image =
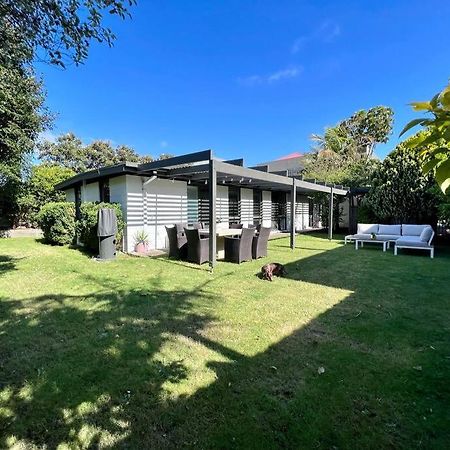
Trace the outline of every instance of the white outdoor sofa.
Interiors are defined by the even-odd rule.
[[[431,244],[435,234],[434,231],[430,225],[401,224],[397,225],[369,224],[358,224],[357,233],[353,235],[347,235],[344,240],[345,244],[350,241],[367,241],[372,239],[372,234],[375,234],[377,241],[388,241],[388,247],[390,242],[395,243],[394,252],[396,256],[399,248],[405,248],[419,250],[426,250],[430,252],[430,257],[434,258],[434,248]]]

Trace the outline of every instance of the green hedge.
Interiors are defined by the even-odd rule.
[[[120,204],[114,203],[100,203],[86,202],[81,204],[80,209],[80,214],[79,218],[76,222],[76,233],[79,240],[83,243],[86,248],[94,251],[98,250],[97,222],[98,220],[98,210],[102,208],[113,208],[116,212],[118,228],[118,232],[116,236],[117,244],[119,246],[123,235],[124,223],[122,212]]]
[[[43,232],[45,241],[54,245],[65,245],[73,243],[75,236],[75,207],[74,203],[64,202],[50,202],[42,207],[36,217],[37,223]]]

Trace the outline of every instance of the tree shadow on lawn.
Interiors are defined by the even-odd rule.
[[[181,356],[179,361],[167,361],[158,353],[165,344],[170,342],[174,335],[186,335],[205,326],[212,319],[208,315],[192,312],[192,302],[214,302],[213,296],[205,290],[205,283],[192,291],[187,290],[169,291],[160,288],[157,283],[145,289],[119,290],[112,280],[96,280],[102,285],[101,292],[84,295],[48,295],[20,300],[0,299],[0,325],[2,362],[0,368],[0,447],[7,448],[16,439],[31,445],[55,447],[60,443],[69,442],[82,446],[108,445],[133,431],[135,423],[150,422],[155,426],[150,431],[157,443],[161,434],[159,430],[158,406],[164,401],[162,385],[168,382],[175,383],[187,377],[187,368]]]
[[[294,308],[303,308],[315,285],[322,288],[317,295],[329,296],[328,288],[343,290],[327,310],[259,353],[248,356],[211,339],[205,331],[216,318],[193,312],[193,301],[219,302],[224,299],[213,295],[202,286],[194,291],[167,292],[156,285],[149,288],[111,293],[115,283],[105,282],[105,292],[90,295],[96,302],[96,309],[82,309],[87,296],[58,296],[0,302],[5,323],[1,326],[4,361],[2,368],[3,408],[1,446],[8,446],[8,436],[13,435],[31,444],[55,447],[63,441],[92,448],[102,445],[123,448],[168,448],[181,447],[214,448],[379,448],[444,447],[449,438],[448,417],[449,386],[448,350],[448,306],[443,300],[448,284],[449,259],[407,262],[383,252],[355,253],[353,247],[335,249],[287,264],[289,279],[277,279],[273,284],[297,283],[298,299],[292,300]],[[176,360],[169,363],[157,355],[173,334],[182,335],[191,342],[221,355],[227,362],[209,361],[206,367],[216,373],[216,380],[192,394],[174,399],[165,395],[165,382],[177,383],[189,376],[186,361]],[[400,291],[394,279],[401,279],[420,267],[424,292],[411,282]],[[40,303],[39,314],[28,315],[27,302]]]
[[[13,257],[6,255],[0,255],[0,276],[1,276],[12,270],[17,270],[16,267],[16,262],[24,258],[19,258]]]

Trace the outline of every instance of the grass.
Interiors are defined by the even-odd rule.
[[[396,257],[377,248],[365,248],[356,252],[352,246],[318,236],[299,236],[296,251],[289,250],[287,238],[270,242],[270,258],[239,265],[220,263],[212,276],[206,269],[164,258],[147,259],[122,256],[110,263],[98,263],[75,249],[48,246],[29,238],[0,240],[0,448],[179,448],[447,448],[450,441],[450,328],[450,252],[438,248],[434,261],[425,254],[406,252]],[[268,259],[286,264],[289,277],[269,283],[254,276]]]

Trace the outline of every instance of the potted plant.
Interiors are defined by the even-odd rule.
[[[137,231],[134,238],[135,242],[135,252],[140,254],[144,254],[148,252],[148,248],[149,240],[148,235],[143,229],[138,231]]]

